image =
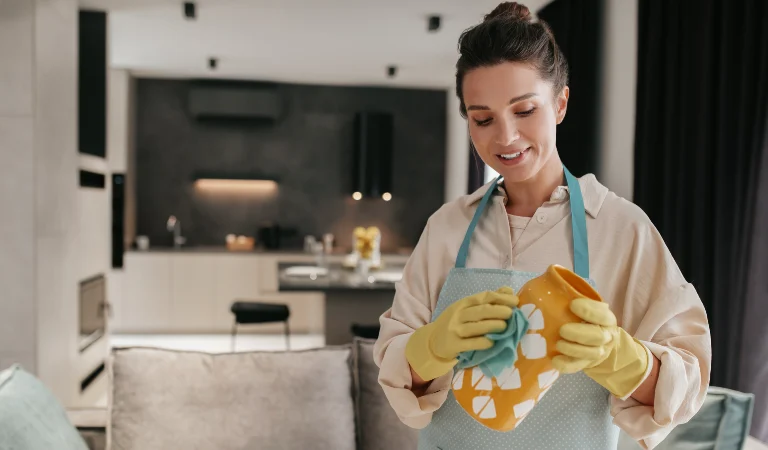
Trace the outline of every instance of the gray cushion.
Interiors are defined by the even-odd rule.
[[[225,354],[211,354],[140,348],[116,349],[110,359],[109,370],[112,383],[110,422],[108,439],[112,450],[142,450],[165,449],[205,450],[282,449],[354,450],[355,436],[350,365],[350,349],[346,347],[329,347],[323,349],[294,352],[260,352]]]
[[[103,429],[89,429],[85,430],[79,430],[81,436],[87,444],[89,450],[106,450],[106,431]]]
[[[24,370],[19,365],[15,365],[0,373],[0,450],[87,450],[87,446],[67,417],[65,410],[46,386],[34,376]]]
[[[754,399],[753,395],[711,386],[701,410],[688,423],[680,425],[674,429],[666,439],[658,446],[656,450],[741,450],[746,441],[750,427]],[[622,440],[621,450],[634,450],[642,448],[624,434]]]
[[[356,393],[355,398],[358,423],[359,450],[408,450],[417,449],[418,431],[403,424],[394,412],[377,380],[379,371],[373,360],[373,350],[374,340],[356,338],[354,342],[355,388]]]

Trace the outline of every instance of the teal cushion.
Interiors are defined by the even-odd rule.
[[[716,387],[710,387],[703,406],[693,419],[687,423],[679,426],[661,444],[657,449],[662,450],[708,450],[712,449],[723,450],[741,450],[746,440],[751,424],[754,396],[752,395]]]
[[[24,370],[19,365],[15,365],[0,373],[0,450],[88,450],[87,446],[67,417],[66,412],[51,392],[35,377]]]
[[[754,398],[753,394],[748,394],[716,387],[710,387],[706,398],[702,407],[696,415],[687,423],[677,426],[670,434],[656,449],[661,450],[738,450],[742,449],[746,441],[751,424]],[[630,442],[630,438],[623,436],[621,450],[640,449],[638,445]]]

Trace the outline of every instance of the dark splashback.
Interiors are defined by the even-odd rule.
[[[428,217],[442,205],[444,199],[446,92],[439,90],[293,85],[278,86],[288,102],[285,119],[273,124],[202,122],[191,119],[186,109],[186,95],[191,82],[184,80],[139,79],[137,83],[136,123],[137,235],[149,235],[152,245],[171,245],[171,238],[165,227],[168,215],[176,215],[182,224],[182,234],[187,237],[189,245],[223,245],[227,233],[254,235],[261,224],[271,223],[298,229],[298,237],[288,245],[301,245],[303,235],[333,232],[342,246],[349,246],[354,226],[379,226],[383,233],[383,249],[388,250],[415,245]],[[355,202],[351,197],[355,113],[364,110],[386,111],[394,114],[392,202],[374,199]],[[195,190],[192,179],[197,171],[259,173],[279,178],[277,194],[225,194]]]

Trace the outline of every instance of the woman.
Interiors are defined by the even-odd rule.
[[[565,118],[568,99],[567,64],[546,24],[533,22],[527,8],[516,3],[502,3],[478,25],[461,34],[455,88],[476,151],[501,177],[472,194],[445,205],[430,218],[398,284],[392,308],[382,315],[380,335],[373,352],[380,371],[379,381],[394,410],[405,424],[420,429],[419,449],[616,449],[619,426],[646,448],[653,448],[677,425],[690,419],[701,406],[709,383],[711,345],[706,313],[693,287],[686,282],[656,229],[640,209],[606,189],[591,174],[576,180],[561,163],[555,143],[556,127]],[[488,333],[503,331],[519,299],[508,289],[498,289],[507,279],[539,275],[551,264],[561,265],[594,282],[607,307],[576,300],[570,308],[585,322],[560,328],[559,354],[552,363],[563,375],[517,429],[504,433],[486,428],[461,410],[450,390],[453,371],[461,352],[490,348]]]

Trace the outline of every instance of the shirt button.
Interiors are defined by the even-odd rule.
[[[536,219],[539,224],[543,224],[546,220],[546,218],[544,214],[541,214],[537,215]]]

